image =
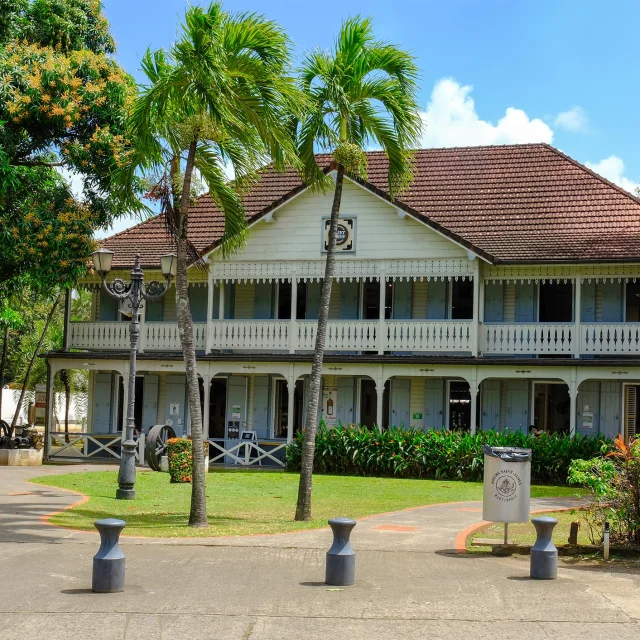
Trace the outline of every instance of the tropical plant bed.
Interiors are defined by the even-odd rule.
[[[482,500],[482,483],[325,475],[313,477],[313,520],[308,522],[293,521],[299,478],[297,474],[275,471],[253,470],[212,470],[206,475],[209,527],[199,530],[187,526],[191,492],[191,484],[170,483],[167,474],[152,472],[138,473],[136,485],[137,495],[135,501],[119,501],[114,498],[117,481],[117,471],[78,473],[37,478],[33,482],[77,491],[90,497],[88,501],[54,516],[49,520],[52,524],[83,530],[94,530],[94,520],[106,517],[120,517],[127,521],[125,535],[157,537],[200,537],[275,533],[323,527],[331,517],[342,516],[359,517],[436,503]],[[570,487],[532,486],[532,497],[574,496],[581,491]]]

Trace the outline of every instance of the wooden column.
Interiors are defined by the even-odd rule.
[[[570,408],[570,436],[572,437],[576,435],[577,409],[577,405],[578,385],[574,378],[569,384]]]
[[[385,346],[385,310],[386,288],[386,280],[384,274],[380,275],[379,303],[380,309],[379,313],[378,340],[378,354],[384,354]]]
[[[471,336],[472,340],[472,356],[477,357],[479,349],[479,322],[480,316],[479,312],[480,308],[480,278],[479,259],[475,258],[473,265],[474,269],[473,278],[473,291],[472,334]]]
[[[477,407],[478,389],[478,385],[473,381],[470,385],[470,434],[473,435],[477,432],[478,423],[477,425]]]
[[[212,277],[211,266],[209,263],[208,267],[209,271],[208,275],[207,304],[207,328],[205,346],[205,354],[210,354],[212,346],[211,343],[211,322],[213,318],[214,283]]]
[[[375,382],[376,390],[376,422],[379,432],[382,432],[383,424],[382,426],[383,418],[383,399],[385,382],[385,378],[377,378]]]
[[[209,375],[203,375],[203,386],[204,390],[203,397],[203,414],[202,418],[203,424],[203,437],[205,441],[209,438],[209,423],[210,417],[209,413],[210,399],[210,395],[211,379]]]
[[[577,276],[574,281],[575,294],[574,315],[574,357],[579,359],[581,351],[581,277]]]
[[[296,350],[297,344],[297,290],[297,279],[294,273],[292,277],[291,304],[291,310],[289,326],[289,352],[293,354]]]
[[[222,279],[219,282],[220,289],[219,298],[219,306],[218,319],[220,320],[224,319],[224,311],[225,283]]]
[[[288,401],[287,428],[287,443],[291,443],[293,437],[294,421],[294,406],[295,386],[296,378],[292,376],[287,377]]]

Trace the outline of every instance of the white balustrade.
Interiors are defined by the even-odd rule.
[[[104,321],[102,322],[73,322],[69,323],[69,346],[73,348],[86,349],[113,350],[128,350],[130,347],[129,330],[129,322],[123,322],[114,321],[110,322]]]
[[[145,340],[145,351],[163,350],[168,351],[181,351],[181,345],[178,326],[177,323],[161,322],[144,322]],[[194,341],[196,350],[205,350],[206,342],[207,323],[194,323]]]
[[[581,323],[581,354],[615,354],[636,355],[640,354],[640,323]]]
[[[481,337],[481,351],[485,354],[503,354],[507,355],[520,354],[534,355],[545,354],[571,355],[574,351],[575,345],[575,326],[570,323],[516,323],[512,324],[498,323],[483,324],[480,329]]]
[[[390,320],[385,322],[384,351],[437,352],[470,352],[472,348],[472,322],[467,320],[446,320],[434,321],[412,320],[408,321]]]
[[[210,344],[212,349],[251,349],[284,350],[289,348],[289,320],[222,320],[220,321],[211,321],[210,326],[211,337]]]
[[[377,351],[378,345],[379,321],[360,320],[344,321],[328,321],[327,326],[325,344],[325,351]],[[317,320],[312,320],[297,321],[296,349],[305,351],[314,350],[317,330]]]

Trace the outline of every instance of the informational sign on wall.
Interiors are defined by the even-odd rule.
[[[179,407],[179,403],[170,403],[170,412],[169,410],[170,415],[174,416],[178,416],[180,412]]]
[[[582,419],[582,428],[585,429],[589,429],[593,428],[593,413],[591,412],[583,412]]]
[[[332,427],[336,426],[337,393],[337,386],[326,385],[323,387],[321,419],[325,422],[327,427]]]
[[[232,414],[231,416],[233,420],[239,420],[241,417],[241,406],[239,405],[233,405],[232,408]]]
[[[45,426],[46,401],[46,384],[37,384],[35,391],[35,413],[34,422],[35,426]]]

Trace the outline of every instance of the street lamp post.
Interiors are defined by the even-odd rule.
[[[143,301],[158,301],[165,295],[170,285],[171,278],[175,276],[177,260],[175,255],[171,254],[161,257],[161,269],[166,282],[153,281],[145,285],[143,271],[140,266],[140,254],[136,255],[134,267],[131,272],[130,283],[118,277],[108,284],[106,278],[111,268],[113,252],[102,248],[92,254],[94,265],[102,281],[103,288],[108,295],[122,302],[128,300],[131,306],[129,388],[125,437],[122,443],[116,499],[134,500],[135,496],[134,484],[136,479],[135,460],[136,444],[134,440],[135,419],[134,415],[135,397],[136,358],[139,333],[139,310]]]

